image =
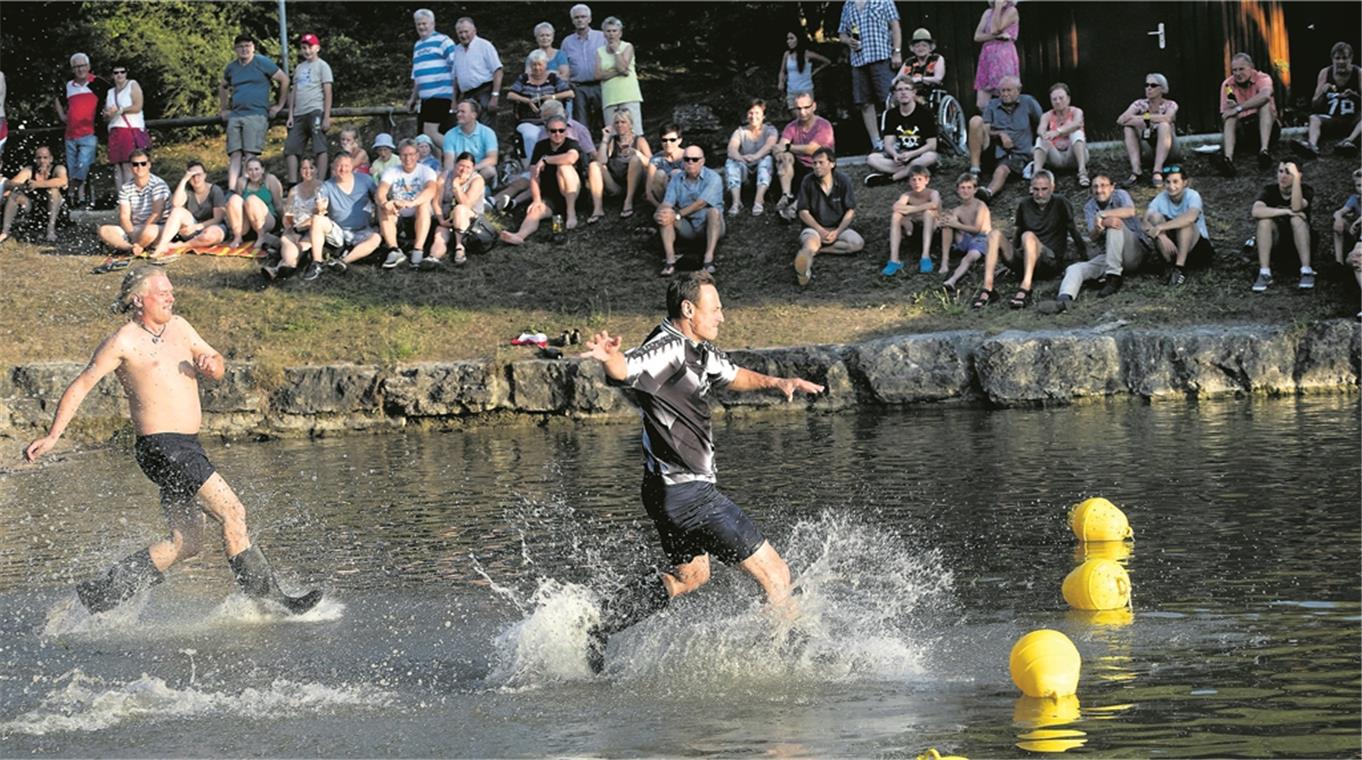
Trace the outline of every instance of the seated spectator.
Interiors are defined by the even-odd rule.
[[[437,149],[430,137],[424,134],[420,134],[413,138],[418,151],[418,163],[428,167],[438,174],[441,169],[441,161],[436,155]]]
[[[513,104],[517,123],[516,128],[523,140],[527,157],[532,149],[532,144],[543,124],[543,117],[540,111],[541,105],[551,100],[565,101],[573,98],[573,92],[567,80],[560,77],[557,72],[548,70],[548,60],[543,50],[535,50],[528,56],[529,69],[516,78],[507,94],[507,99]]]
[[[1231,75],[1221,83],[1219,95],[1219,114],[1223,124],[1222,152],[1218,155],[1221,171],[1224,176],[1235,176],[1234,159],[1236,144],[1240,140],[1258,152],[1258,169],[1267,169],[1274,163],[1270,150],[1280,136],[1280,124],[1277,119],[1273,82],[1269,75],[1255,69],[1251,56],[1241,52],[1231,57]]]
[[[654,217],[657,224],[665,255],[664,267],[659,274],[664,277],[674,275],[677,261],[676,242],[678,237],[685,240],[695,240],[703,236],[705,243],[703,269],[712,274],[715,270],[714,259],[718,242],[726,230],[723,215],[723,181],[717,173],[704,166],[704,151],[697,145],[685,147],[683,156],[684,170],[669,181],[663,200]]]
[[[556,73],[559,78],[565,81],[570,81],[570,63],[567,55],[562,49],[554,48],[555,28],[548,21],[537,23],[533,29],[533,35],[536,45],[535,50],[544,53],[548,71]],[[524,68],[527,73],[531,67],[531,59],[527,56]]]
[[[1140,181],[1143,160],[1153,155],[1152,184],[1155,188],[1161,187],[1164,180],[1163,168],[1166,160],[1176,160],[1180,152],[1176,136],[1177,103],[1166,98],[1168,87],[1167,79],[1160,73],[1146,74],[1144,86],[1145,97],[1137,99],[1117,118],[1117,125],[1123,128],[1124,142],[1132,173],[1122,184],[1126,187],[1132,187]]]
[[[622,109],[630,111],[635,124],[642,130],[643,120],[641,112],[642,95],[636,71],[636,51],[632,44],[622,40],[623,24],[617,17],[611,16],[604,20],[601,29],[606,43],[597,49],[597,78],[601,83],[601,96],[604,121],[612,124],[614,112]]]
[[[1273,284],[1273,277],[1271,265],[1274,255],[1300,262],[1299,289],[1308,290],[1314,287],[1316,275],[1311,266],[1312,234],[1310,220],[1314,191],[1310,185],[1303,183],[1300,170],[1294,162],[1284,161],[1279,164],[1276,181],[1265,186],[1252,207],[1251,214],[1256,221],[1256,242],[1259,264],[1259,273],[1252,287],[1253,292],[1264,292]]]
[[[51,149],[40,145],[35,151],[33,164],[20,170],[5,183],[0,183],[9,193],[4,205],[3,216],[3,228],[0,232],[0,244],[10,239],[12,226],[18,212],[22,209],[27,216],[38,211],[40,207],[36,202],[46,195],[46,241],[56,242],[56,223],[59,216],[68,182],[66,167],[56,164]],[[144,177],[149,176],[149,172],[143,172]]]
[[[454,244],[454,265],[461,266],[466,263],[466,251],[463,238],[470,226],[482,213],[486,205],[484,178],[476,171],[474,157],[465,151],[456,158],[454,170],[443,175],[434,202],[434,215],[437,224],[431,248],[431,255],[421,261],[421,269],[444,269],[446,254],[452,237]]]
[[[1026,164],[1032,160],[1036,133],[1043,112],[1039,104],[1032,96],[1021,94],[1021,81],[1013,76],[1004,76],[999,83],[999,95],[988,102],[981,115],[971,117],[968,128],[968,143],[971,173],[979,174],[988,168],[981,163],[985,149],[992,148],[988,155],[995,165],[988,186],[979,189],[978,194],[986,201],[1002,189],[1010,175],[1021,175]]]
[[[466,99],[458,104],[455,115],[456,125],[444,134],[443,143],[444,168],[447,172],[452,170],[457,156],[467,152],[475,159],[475,169],[489,186],[496,181],[499,153],[497,136],[491,128],[479,121],[481,107],[476,100]]]
[[[813,260],[819,253],[836,254],[850,254],[862,250],[865,240],[850,226],[857,212],[852,182],[846,174],[836,169],[834,151],[827,147],[817,147],[812,154],[812,173],[803,178],[795,206],[798,217],[805,226],[800,235],[800,249],[793,262],[799,286],[804,287],[811,281]]]
[[[414,139],[403,139],[398,147],[399,165],[385,170],[379,181],[377,203],[380,233],[387,248],[387,255],[382,265],[383,269],[394,269],[406,260],[412,270],[420,267],[431,225],[432,201],[436,193],[437,175],[430,167],[420,163],[418,150]],[[413,241],[409,256],[399,249],[399,224],[411,227]]]
[[[835,156],[835,136],[831,123],[817,115],[817,105],[811,93],[795,93],[793,110],[796,117],[782,131],[780,140],[774,150],[778,177],[781,184],[782,195],[777,205],[777,212],[788,221],[793,221],[797,213],[794,193],[802,189],[804,181],[812,170],[815,152],[822,148],[828,149],[830,156]],[[829,159],[829,163],[835,163],[835,159]],[[830,168],[828,176],[834,176]]]
[[[1333,217],[1333,250],[1336,263],[1342,266],[1345,262],[1345,251],[1353,246],[1362,235],[1362,201],[1359,200],[1362,195],[1362,168],[1353,172],[1354,191],[1346,200],[1343,206],[1335,211]]]
[[[168,255],[170,244],[176,240],[184,241],[191,248],[208,248],[222,243],[226,238],[226,196],[220,187],[208,181],[203,164],[197,160],[192,160],[187,164],[186,172],[177,185],[171,197],[171,209],[152,254],[153,259]]]
[[[542,105],[541,113],[546,120],[555,117],[565,117],[568,128],[567,137],[577,142],[587,163],[586,176],[582,177],[582,182],[603,181],[598,177],[594,180],[590,179],[599,173],[599,168],[595,162],[595,147],[591,140],[591,136],[586,126],[574,119],[566,118],[564,103],[549,100]],[[494,199],[494,205],[504,211],[512,209],[523,203],[529,203],[531,199],[530,187],[531,171],[527,168],[524,172],[512,178]],[[548,138],[547,128],[541,127],[536,138],[528,145],[532,156],[534,147]],[[603,218],[603,210],[597,207],[588,222],[593,224]]]
[[[134,179],[120,188],[118,202],[118,223],[99,227],[99,237],[104,243],[117,251],[139,256],[159,237],[161,223],[165,216],[171,195],[170,188],[162,179],[152,173],[150,157],[145,150],[135,149],[129,157]]]
[[[353,171],[368,175],[370,171],[370,162],[368,154],[362,147],[357,129],[347,127],[340,132],[339,140],[342,151],[351,156]]]
[[[976,197],[978,178],[967,172],[958,176],[956,183],[956,193],[961,202],[954,210],[938,212],[936,224],[941,230],[942,272],[950,272],[950,258],[952,252],[960,252],[961,262],[943,283],[944,290],[953,297],[958,293],[958,284],[975,261],[981,260],[986,253],[988,235],[991,230],[991,213],[989,207]]]
[[[281,183],[275,175],[266,172],[259,158],[253,156],[245,163],[245,171],[227,202],[226,213],[229,228],[233,237],[228,247],[235,248],[242,246],[245,234],[253,234],[257,252],[267,246],[274,247],[278,246],[278,238],[272,233],[277,225],[284,195]]]
[[[920,233],[921,249],[918,271],[929,274],[933,269],[930,253],[931,244],[934,236],[936,216],[941,206],[940,194],[929,187],[931,175],[927,167],[916,163],[909,168],[908,183],[909,189],[893,204],[889,237],[889,260],[881,271],[881,275],[887,277],[895,275],[903,269],[899,256],[902,239],[906,236],[911,237],[915,231]]]
[[[913,166],[932,167],[938,162],[937,143],[937,121],[929,107],[920,104],[916,96],[916,85],[909,79],[900,76],[894,82],[892,91],[896,104],[886,109],[880,118],[883,152],[874,152],[867,156],[866,162],[873,171],[864,178],[866,186],[886,185],[909,177]]]
[[[652,155],[648,166],[645,187],[645,199],[654,206],[659,206],[672,177],[682,173],[684,166],[683,158],[682,131],[675,123],[668,123],[663,125],[660,131],[660,150]]]
[[[396,146],[391,135],[387,133],[379,133],[375,138],[372,148],[375,157],[371,159],[370,172],[371,176],[379,177],[390,168],[400,165],[400,159],[395,155]]]
[[[742,212],[741,191],[750,174],[755,174],[755,190],[753,202],[753,216],[760,216],[764,211],[764,198],[771,184],[774,171],[774,159],[772,153],[780,135],[772,124],[765,122],[765,100],[754,99],[747,110],[746,123],[734,131],[728,143],[725,171],[727,185],[733,202],[728,211],[730,216],[737,216]]]
[[[568,128],[568,138],[577,141],[587,161],[594,161],[596,157],[596,147],[589,129],[585,124],[567,116],[564,102],[546,101],[541,107],[541,113],[545,120],[554,117],[563,117],[566,121]],[[534,140],[534,146],[548,138],[548,134],[545,128],[541,126]]]
[[[1358,287],[1362,289],[1362,242],[1358,242],[1353,248],[1348,255],[1346,263],[1352,270]],[[1356,317],[1357,321],[1362,321],[1362,311],[1359,311]],[[1357,303],[1355,295],[1350,301],[1354,306]]]
[[[1071,105],[1070,89],[1067,84],[1061,82],[1053,85],[1050,91],[1051,110],[1042,114],[1037,145],[1033,155],[1033,171],[1047,168],[1047,164],[1054,170],[1076,168],[1079,187],[1087,188],[1090,182],[1087,172],[1087,149],[1084,128],[1084,114],[1082,109]]]
[[[1307,139],[1296,143],[1308,153],[1316,156],[1320,155],[1319,140],[1322,134],[1345,135],[1344,142],[1348,140],[1359,124],[1359,114],[1362,110],[1362,68],[1353,63],[1354,55],[1352,46],[1345,42],[1337,42],[1331,50],[1332,64],[1320,70],[1312,99]],[[1344,150],[1356,147],[1339,145]]]
[[[1034,173],[1030,183],[1031,197],[1019,202],[1014,219],[1014,229],[1010,242],[998,228],[989,234],[985,257],[983,286],[973,303],[973,308],[981,308],[998,299],[993,286],[1000,253],[1003,260],[1011,264],[1020,252],[1021,280],[1018,290],[1007,303],[1014,309],[1026,308],[1032,300],[1034,276],[1048,277],[1058,274],[1060,266],[1068,259],[1066,235],[1073,240],[1078,259],[1086,258],[1086,244],[1078,226],[1072,207],[1066,197],[1053,197],[1054,179],[1049,169]]]
[[[520,228],[515,234],[503,229],[499,239],[513,245],[522,245],[537,229],[542,220],[561,213],[566,215],[566,229],[574,229],[577,224],[575,207],[581,184],[581,176],[586,170],[586,159],[578,143],[568,137],[567,121],[562,115],[548,118],[546,124],[548,139],[538,143],[531,158],[531,203]]]
[[[795,95],[802,92],[815,93],[815,75],[832,63],[829,59],[809,49],[809,38],[802,28],[796,27],[786,34],[787,48],[782,55],[782,59],[778,75],[778,89],[785,94],[787,107],[793,110]]]
[[[602,132],[603,136],[596,154],[596,170],[589,173],[589,182],[593,205],[593,217],[604,216],[603,195],[624,195],[620,217],[627,218],[633,215],[633,205],[639,185],[644,182],[652,154],[646,139],[635,131],[631,114],[625,110],[616,112],[612,125],[605,127]]]
[[[1146,212],[1142,228],[1147,238],[1153,241],[1153,246],[1167,263],[1171,264],[1168,285],[1178,288],[1186,283],[1186,268],[1208,268],[1214,259],[1214,250],[1210,242],[1201,197],[1195,190],[1189,187],[1183,168],[1179,165],[1171,165],[1163,169],[1164,189],[1151,202]]]
[[[943,56],[935,52],[935,44],[929,29],[919,28],[913,32],[909,47],[911,56],[904,60],[899,72],[898,76],[907,78],[916,85],[920,104],[926,104],[925,96],[935,89],[942,87],[946,70],[946,62]]]
[[[323,182],[318,179],[318,170],[310,157],[303,157],[299,169],[302,181],[290,189],[285,204],[279,264],[262,267],[262,272],[270,279],[287,277],[297,269],[302,252],[310,252],[311,259],[304,271],[303,281],[314,281],[321,275],[326,231],[323,225],[315,223],[317,219],[325,215],[327,210],[327,201]]]
[[[326,203],[326,214],[313,217],[313,225],[321,227],[327,244],[338,251],[326,264],[335,272],[344,273],[350,264],[365,258],[376,251],[382,238],[373,226],[378,185],[371,175],[353,172],[354,159],[351,153],[339,152],[331,160],[331,177],[322,185]]]
[[[1085,282],[1105,279],[1099,298],[1110,297],[1121,290],[1125,272],[1138,270],[1149,248],[1149,242],[1140,227],[1138,212],[1130,195],[1125,190],[1116,188],[1108,175],[1098,173],[1092,185],[1092,196],[1083,207],[1090,241],[1097,249],[1089,260],[1072,263],[1066,268],[1057,300],[1040,304],[1039,310],[1049,314],[1066,310],[1077,297]]]

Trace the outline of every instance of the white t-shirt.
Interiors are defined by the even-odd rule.
[[[295,90],[294,114],[298,116],[323,110],[324,104],[323,84],[333,84],[333,76],[329,64],[319,58],[311,61],[303,61],[296,66],[292,83]]]
[[[438,174],[428,166],[418,163],[411,173],[405,172],[400,164],[389,168],[383,172],[379,182],[389,184],[389,199],[397,201],[412,201],[420,194],[427,184],[436,181]]]

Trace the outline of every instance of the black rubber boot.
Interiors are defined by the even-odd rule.
[[[316,605],[322,597],[321,590],[312,590],[300,596],[292,597],[284,594],[279,587],[267,560],[259,548],[254,545],[229,559],[229,564],[238,583],[246,594],[252,598],[273,601],[285,607],[290,613],[299,614],[306,612]]]
[[[112,564],[101,578],[77,584],[77,593],[83,605],[92,613],[101,613],[111,610],[143,590],[163,581],[164,577],[151,560],[149,550],[145,549]]]
[[[604,656],[610,636],[632,626],[664,608],[669,600],[669,596],[659,576],[650,575],[639,578],[623,587],[603,604],[600,623],[589,630],[588,663],[594,673],[601,673],[604,667]]]

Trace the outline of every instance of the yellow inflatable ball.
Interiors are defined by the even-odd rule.
[[[1040,629],[1026,634],[1017,641],[1011,651],[1009,662],[1010,674],[1014,683],[1027,697],[1065,697],[1076,693],[1081,667],[1081,657],[1076,647],[1063,633],[1048,629]]]
[[[1062,584],[1062,593],[1065,600],[1072,608],[1083,610],[1109,610],[1127,607],[1130,603],[1131,587],[1128,573],[1118,562],[1102,559],[1092,559],[1084,562],[1066,576]]]
[[[1125,514],[1107,499],[1099,497],[1087,499],[1074,505],[1071,509],[1069,516],[1070,525],[1076,537],[1081,541],[1121,541],[1133,537],[1133,532]]]

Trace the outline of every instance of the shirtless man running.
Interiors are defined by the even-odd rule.
[[[163,270],[145,267],[127,273],[114,306],[115,311],[130,315],[130,320],[101,343],[86,368],[66,387],[47,435],[32,442],[23,452],[30,463],[52,449],[87,395],[105,375],[115,372],[126,394],[136,434],[135,457],[143,472],[160,487],[161,501],[171,536],[115,563],[100,577],[78,584],[77,593],[85,607],[93,613],[106,612],[163,579],[163,572],[176,562],[196,556],[201,548],[206,512],[221,523],[228,561],[238,583],[249,597],[274,601],[295,614],[315,607],[323,593],[317,589],[295,598],[282,593],[264,556],[248,537],[244,507],[230,486],[217,474],[197,439],[201,418],[198,376],[217,382],[224,374],[224,358],[204,340],[186,320],[173,314],[173,287]]]

